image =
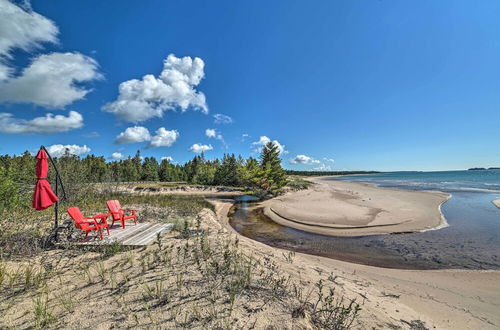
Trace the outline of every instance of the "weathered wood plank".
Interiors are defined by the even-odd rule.
[[[159,233],[160,235],[166,231],[170,230],[174,226],[171,224],[155,224],[149,228],[137,234],[130,237],[125,240],[121,241],[121,244],[126,245],[131,245],[138,246],[147,245],[153,241]]]
[[[144,230],[145,230],[151,226],[153,224],[147,223],[137,223],[137,225],[127,226],[123,230],[119,224],[117,227],[110,228],[110,236],[106,237],[106,234],[105,236],[105,240],[114,242],[117,241],[121,241],[131,236],[135,235]]]
[[[156,228],[154,232],[150,232],[149,234],[143,234],[141,233],[142,238],[133,244],[136,245],[148,245],[155,240],[158,234],[161,236],[162,234],[171,230],[173,226],[172,224],[165,224],[157,228]]]
[[[121,228],[122,225],[116,224],[110,227],[110,233],[109,237],[104,229],[103,233],[104,239],[100,240],[95,237],[89,237],[83,241],[77,241],[71,242],[71,244],[80,245],[106,245],[114,243],[131,246],[142,246],[150,244],[157,236],[169,231],[173,228],[173,224],[162,224],[142,223],[138,223],[135,225],[126,225],[125,229]]]

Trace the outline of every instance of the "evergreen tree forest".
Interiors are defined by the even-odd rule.
[[[191,160],[182,165],[171,163],[167,158],[159,162],[153,157],[142,157],[139,150],[134,156],[123,160],[113,161],[108,161],[102,156],[89,155],[85,157],[79,157],[71,154],[67,151],[65,155],[54,160],[65,182],[86,184],[93,183],[110,183],[150,181],[157,182],[183,182],[191,184],[242,187],[251,191],[260,196],[279,194],[287,183],[286,174],[281,165],[281,160],[276,146],[272,143],[268,143],[262,150],[259,159],[252,158],[244,159],[233,154],[226,154],[220,159],[206,160],[204,154],[197,155]],[[24,187],[29,192],[35,181],[35,171],[36,159],[27,151],[20,156],[0,155],[0,207],[8,207],[10,202],[16,204],[17,192]],[[50,164],[49,179],[51,183],[55,183],[55,171]]]

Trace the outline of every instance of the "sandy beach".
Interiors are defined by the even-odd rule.
[[[23,328],[31,323],[38,290],[45,295],[50,306],[49,311],[55,315],[54,327],[111,329],[119,327],[178,328],[188,320],[190,328],[200,329],[208,327],[203,321],[227,310],[227,299],[210,300],[221,292],[219,280],[210,283],[211,276],[202,276],[191,252],[199,243],[197,236],[184,238],[176,231],[162,237],[161,241],[144,248],[120,252],[101,258],[98,251],[84,253],[80,251],[62,250],[45,251],[35,258],[23,261],[12,260],[4,263],[4,269],[16,274],[29,264],[38,267],[50,262],[52,271],[43,289],[19,291],[15,299],[6,293],[0,304],[3,316],[0,320],[0,328]],[[335,296],[360,303],[361,311],[352,328],[359,329],[497,329],[500,325],[500,289],[500,271],[438,270],[431,271],[390,269],[363,265],[275,248],[240,235],[229,224],[228,213],[234,202],[231,198],[214,197],[209,199],[216,210],[202,209],[196,216],[200,228],[206,232],[206,240],[216,252],[210,258],[222,258],[222,252],[228,241],[237,242],[237,250],[254,260],[257,270],[269,271],[275,278],[286,279],[286,287],[294,287],[312,302],[315,296],[308,296],[321,282],[327,289],[335,289]],[[315,329],[309,316],[293,317],[290,311],[303,302],[291,297],[276,299],[268,295],[268,291],[259,289],[238,297],[229,321],[235,329],[267,329],[271,326],[280,329]],[[172,211],[167,208],[131,205],[151,221],[160,220]],[[93,311],[93,318],[74,312],[72,308],[83,304]]]
[[[355,236],[422,231],[441,228],[447,226],[446,221],[440,211],[440,206],[449,198],[448,194],[434,192],[408,191],[377,187],[366,184],[342,181],[326,180],[319,178],[309,179],[315,184],[308,189],[289,193],[263,203],[265,214],[274,221],[282,225],[309,232],[334,236]]]
[[[500,271],[437,270],[433,271],[388,269],[356,264],[308,254],[296,253],[293,263],[289,263],[284,260],[279,261],[280,266],[294,278],[300,278],[303,282],[312,283],[320,279],[336,283],[336,289],[347,297],[363,302],[363,315],[357,328],[363,329],[380,328],[391,328],[396,325],[398,329],[497,329],[500,325],[500,315],[497,311],[500,307]],[[242,247],[249,253],[271,255],[279,258],[289,252],[277,248],[271,247],[240,235],[229,225],[227,214],[232,204],[231,200],[220,200],[215,202],[218,219],[225,229],[240,237]],[[435,198],[423,199],[433,207],[429,214],[434,215],[433,221],[427,225],[439,225],[440,214],[436,209],[446,196],[438,194],[428,194]],[[356,188],[369,192],[380,189],[384,192],[388,189],[374,188],[368,190],[368,186],[352,185],[340,181],[342,187]],[[414,194],[416,198],[421,194]]]

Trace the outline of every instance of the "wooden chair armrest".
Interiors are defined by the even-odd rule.
[[[91,218],[86,218],[84,219],[88,221],[84,221],[88,224],[93,224],[97,227],[98,226],[98,222],[95,219]]]
[[[101,214],[99,215],[94,216],[90,219],[105,219],[109,217],[111,215],[109,214]]]

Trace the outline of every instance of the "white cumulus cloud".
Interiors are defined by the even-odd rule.
[[[332,169],[330,165],[327,165],[322,163],[322,164],[317,167],[314,168],[314,170],[321,171],[331,171]]]
[[[79,156],[86,153],[89,153],[91,150],[88,146],[84,145],[83,146],[75,145],[68,145],[56,144],[46,147],[46,148],[49,153],[52,157],[61,157],[65,155],[66,151],[70,154]]]
[[[120,133],[116,138],[115,140],[115,144],[122,144],[142,142],[151,140],[151,136],[148,129],[146,127],[140,126],[136,126],[132,127],[128,127],[125,131]]]
[[[197,144],[193,144],[189,149],[190,152],[199,153],[205,152],[213,149],[214,148],[210,145],[205,145],[199,144],[195,143]]]
[[[175,130],[166,130],[163,126],[156,131],[156,135],[152,137],[150,142],[148,146],[148,148],[162,147],[168,147],[172,145],[177,139],[179,136],[179,132]]]
[[[290,158],[290,163],[295,164],[304,164],[308,165],[319,164],[320,162],[320,161],[308,156],[300,154],[291,159]]]
[[[282,154],[286,154],[289,152],[285,150],[285,145],[283,145],[277,140],[275,140],[271,141],[270,137],[265,136],[261,136],[259,140],[260,141],[252,142],[253,152],[257,153],[261,151],[263,146],[270,142],[272,142],[277,148],[280,155]]]
[[[215,114],[213,115],[214,119],[214,123],[217,124],[229,124],[233,122],[233,119],[229,116],[222,114],[218,113],[220,114]]]
[[[216,139],[222,142],[222,143],[225,149],[226,148],[228,147],[222,135],[214,129],[206,129],[205,132],[205,134],[207,137]]]
[[[91,58],[78,53],[49,53],[51,54],[41,55],[35,58],[30,65],[23,70],[20,76],[0,82],[0,102],[19,103],[30,103],[48,108],[63,108],[77,100],[84,98],[90,90],[75,84],[102,78],[97,70],[98,68],[97,62]]]
[[[324,161],[333,163],[336,161],[334,159],[325,157],[323,159]]]
[[[111,159],[112,159],[116,160],[121,159],[125,156],[122,153],[118,152],[114,152],[113,154],[112,152]]]
[[[217,134],[216,130],[214,129],[206,129],[205,131],[205,135],[210,138],[216,138]]]
[[[45,116],[39,117],[29,120],[14,118],[11,113],[0,113],[0,132],[11,134],[51,134],[69,131],[73,129],[77,129],[83,126],[83,118],[81,114],[75,111],[70,111],[68,116],[60,115],[46,114]]]
[[[174,161],[173,157],[169,156],[164,156],[166,157],[161,157],[161,160],[166,160],[171,163]]]
[[[61,53],[57,52],[36,56],[28,66],[23,69],[16,75],[16,70],[11,64],[13,51],[17,49],[28,51],[38,48],[44,43],[57,43],[58,28],[52,21],[31,10],[29,5],[22,8],[10,1],[0,0],[0,103],[27,103],[49,108],[63,108],[77,100],[84,98],[90,90],[80,84],[102,78],[98,70],[98,63],[91,58],[76,52]]]
[[[7,65],[7,61],[12,58],[11,51],[16,48],[19,48],[26,51],[39,47],[43,42],[53,43],[57,42],[58,29],[54,22],[31,10],[26,10],[7,0],[0,0],[0,81],[8,78],[11,74],[13,70]]]
[[[161,74],[157,77],[150,74],[146,75],[141,79],[134,79],[123,82],[119,85],[119,94],[116,100],[105,105],[102,110],[115,114],[120,119],[131,122],[141,122],[154,117],[161,117],[165,111],[179,108],[185,112],[189,107],[200,110],[205,113],[208,113],[208,107],[206,103],[205,95],[194,88],[197,87],[204,76],[204,64],[203,60],[197,57],[193,58],[189,57],[178,58],[171,53],[164,61],[164,65]]]
[[[147,128],[142,126],[133,126],[128,128],[117,136],[114,143],[119,144],[135,143],[149,141],[151,142],[147,146],[147,148],[163,147],[167,147],[172,145],[176,141],[179,136],[179,132],[176,130],[168,130],[161,126],[155,133],[157,134],[152,136]]]

